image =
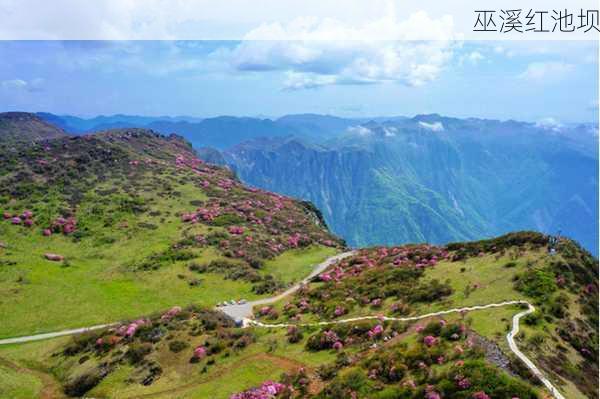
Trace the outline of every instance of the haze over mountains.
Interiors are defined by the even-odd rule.
[[[329,226],[352,245],[388,244],[425,241],[436,243],[484,238],[515,230],[530,229],[567,235],[579,241],[594,254],[598,255],[598,127],[592,124],[561,125],[551,120],[536,124],[525,122],[450,118],[437,115],[421,115],[414,117],[351,119],[309,114],[284,116],[278,119],[223,117],[200,119],[181,117],[142,117],[119,115],[86,119],[48,114],[37,115],[73,134],[118,127],[144,126],[165,133],[180,133],[200,151],[201,157],[216,163],[227,163],[245,183],[312,201],[322,212]]]

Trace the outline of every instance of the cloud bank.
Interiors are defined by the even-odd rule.
[[[444,130],[444,126],[441,122],[427,123],[428,122],[419,121],[419,126],[425,129],[435,132],[439,132]]]
[[[430,18],[426,12],[415,12],[405,21],[397,21],[394,14],[360,26],[350,26],[331,18],[298,18],[285,25],[278,22],[261,25],[247,33],[242,42],[229,52],[223,54],[235,70],[249,72],[284,71],[287,77],[284,83],[284,90],[312,89],[332,85],[359,85],[392,82],[412,86],[421,86],[436,79],[451,60],[455,48],[460,45],[453,32],[452,17]],[[396,40],[384,41],[366,40],[370,37],[381,37],[383,32]],[[422,36],[424,32],[437,40],[420,41],[416,39]],[[264,39],[279,37],[278,41]]]
[[[518,76],[522,79],[538,82],[563,79],[569,74],[573,72],[575,68],[575,65],[560,61],[549,61],[547,62],[535,62],[528,64],[527,69]]]

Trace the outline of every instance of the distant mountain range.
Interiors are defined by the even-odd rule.
[[[342,134],[351,126],[367,120],[341,118],[327,115],[306,114],[290,115],[275,119],[243,117],[222,116],[203,119],[183,116],[177,117],[169,117],[165,116],[153,117],[122,115],[103,116],[87,119],[66,115],[56,115],[48,113],[36,113],[39,117],[59,127],[72,134],[84,134],[109,129],[139,127],[149,128],[164,134],[175,132],[182,135],[196,147],[210,146],[219,149],[225,149],[246,141],[266,137],[283,137],[292,136],[301,137],[316,141]]]
[[[565,126],[509,121],[449,118],[434,114],[391,118],[352,119],[310,114],[284,116],[275,120],[255,118],[221,117],[196,120],[189,118],[153,118],[118,115],[87,120],[48,114],[38,115],[73,134],[111,127],[145,126],[163,133],[178,133],[190,141],[204,159],[214,163],[230,165],[245,182],[270,190],[312,201],[320,208],[332,230],[353,245],[390,244],[409,242],[444,242],[485,238],[515,230],[530,229],[554,233],[559,231],[579,241],[594,254],[598,253],[598,127],[592,123]]]

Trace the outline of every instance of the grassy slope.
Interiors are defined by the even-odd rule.
[[[291,250],[272,260],[266,261],[263,271],[268,274],[272,275],[285,283],[290,283],[301,280],[309,274],[312,270],[314,265],[335,254],[336,250],[329,247],[318,246],[308,250]]]
[[[271,274],[284,286],[304,275],[310,267],[336,252],[336,248],[321,246],[321,241],[332,238],[297,202],[260,191],[251,191],[235,181],[228,170],[196,163],[188,145],[176,138],[163,138],[141,130],[124,130],[91,137],[50,141],[43,145],[22,145],[17,152],[9,149],[2,155],[0,173],[0,210],[15,215],[29,209],[34,212],[34,225],[29,228],[11,225],[11,220],[0,220],[0,309],[3,321],[0,325],[0,338],[30,334],[115,321],[176,305],[198,304],[211,306],[223,300],[258,297],[253,291],[254,284],[245,278],[227,279],[219,273],[196,273],[188,269],[188,264],[223,260],[242,267],[247,262],[267,263],[257,271],[258,279]],[[229,235],[227,222],[182,223],[180,215],[200,206],[216,206],[223,217],[231,218],[246,230],[242,236]],[[45,238],[41,233],[57,216],[77,217],[77,230],[69,236],[57,233]],[[151,256],[172,250],[175,255],[185,255],[185,260],[153,260]],[[304,242],[289,255],[288,237],[298,231]],[[64,255],[66,262],[50,262],[43,257],[48,252]],[[213,242],[199,244],[193,240],[197,236],[216,237]],[[262,216],[272,218],[259,225],[252,220]],[[230,187],[220,188],[223,181],[229,181]],[[237,255],[238,248],[246,252],[246,256]],[[209,182],[209,187],[202,187],[200,182]],[[151,265],[152,269],[142,269],[141,265]],[[241,211],[240,204],[251,207]],[[288,219],[296,223],[290,228]],[[228,241],[228,247],[218,246]]]
[[[4,298],[0,303],[0,314],[6,315],[0,328],[0,337],[8,337],[63,329],[115,321],[175,305],[194,303],[210,306],[224,300],[243,297],[250,299],[257,297],[251,290],[251,284],[241,281],[225,280],[221,275],[209,273],[202,276],[200,286],[190,287],[189,280],[196,277],[187,267],[188,261],[182,261],[153,272],[131,272],[122,266],[129,261],[137,259],[167,247],[181,226],[181,221],[175,220],[162,226],[157,230],[139,230],[133,238],[120,237],[117,245],[95,247],[91,244],[87,247],[58,235],[47,238],[39,236],[23,238],[23,232],[5,224],[0,224],[0,231],[9,248],[6,258],[18,260],[18,266],[0,268],[0,292]],[[264,273],[273,273],[289,282],[303,275],[307,269],[331,255],[336,250],[320,246],[315,246],[306,249],[294,251],[293,262],[285,253],[267,263]],[[46,252],[55,252],[65,255],[71,264],[68,268],[46,260],[40,255]],[[198,253],[198,261],[206,262],[219,257],[213,250],[207,249]]]
[[[38,396],[41,389],[41,383],[35,376],[29,375],[24,375],[18,371],[4,365],[0,365],[0,380],[2,383],[0,386],[0,397],[6,398],[23,399],[30,399]]]

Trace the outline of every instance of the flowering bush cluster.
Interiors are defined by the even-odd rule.
[[[34,223],[33,216],[33,212],[29,210],[25,210],[19,214],[13,214],[7,211],[3,212],[3,217],[5,220],[9,220],[11,224],[16,225],[22,225],[26,227],[31,227]]]
[[[331,349],[340,350],[347,346],[356,345],[354,346],[366,345],[368,346],[379,341],[384,341],[398,335],[402,330],[401,324],[395,323],[386,323],[367,321],[363,321],[350,324],[337,324],[333,325],[329,328],[325,328],[309,337],[306,344],[306,349],[313,351]]]
[[[254,268],[258,268],[264,259],[270,259],[289,249],[316,244],[331,246],[342,246],[341,242],[325,230],[322,222],[316,224],[309,214],[313,211],[309,206],[287,197],[242,185],[228,170],[204,163],[187,153],[178,153],[175,158],[175,166],[183,172],[191,173],[190,181],[196,184],[209,198],[203,201],[195,201],[196,209],[180,214],[181,221],[186,225],[192,226],[199,223],[220,228],[215,230],[210,234],[188,242],[185,245],[203,246],[207,245],[214,246],[225,256],[242,260]]]
[[[76,217],[58,217],[51,222],[50,226],[42,230],[42,235],[49,236],[55,233],[60,233],[68,235],[76,231],[77,221]],[[19,214],[13,214],[7,211],[3,212],[3,218],[10,221],[14,225],[19,225],[27,227],[31,227],[35,224],[34,217],[34,213],[30,210],[25,210]]]
[[[209,359],[222,352],[240,350],[255,341],[251,331],[233,329],[234,322],[219,312],[193,307],[183,308],[176,306],[162,313],[128,322],[99,331],[95,331],[73,337],[71,343],[62,351],[62,355],[69,357],[78,355],[97,357],[99,366],[106,368],[87,370],[92,374],[101,369],[103,377],[110,374],[118,362],[127,362],[136,368],[133,374],[145,385],[149,385],[160,376],[162,368],[158,360],[147,358],[151,353],[164,347],[173,352],[180,352],[188,347],[190,363],[203,362],[200,367],[207,367]],[[190,349],[187,342],[196,339],[203,336],[201,342]],[[82,387],[77,388],[78,397],[94,386],[88,386],[83,392],[79,391]],[[177,334],[180,340],[167,339],[168,335]]]
[[[389,248],[383,247],[359,250],[357,254],[339,261],[317,276],[314,281],[322,284],[310,284],[296,292],[292,300],[284,305],[282,315],[289,320],[299,320],[303,314],[312,313],[327,321],[351,313],[355,307],[369,307],[374,310],[387,309],[390,313],[401,314],[409,314],[411,303],[430,302],[443,298],[453,292],[447,282],[442,283],[436,280],[424,284],[419,281],[423,275],[425,267],[434,267],[438,260],[448,258],[449,254],[443,248],[427,245],[409,245],[411,246]]]
[[[340,373],[328,383],[326,389],[321,393],[322,397],[378,397],[380,392],[385,392],[388,397],[441,399],[446,398],[478,399],[503,398],[537,399],[537,394],[526,384],[493,367],[489,366],[483,361],[484,355],[482,350],[468,338],[466,328],[461,323],[448,323],[443,320],[435,320],[418,329],[418,339],[409,344],[402,340],[383,341],[377,349],[366,352],[366,356],[356,363],[358,367],[349,372]],[[384,334],[392,328],[384,328]],[[344,367],[337,362],[337,368]]]
[[[469,242],[451,243],[446,246],[446,249],[453,252],[451,259],[454,261],[459,261],[471,257],[482,256],[488,254],[504,254],[508,249],[521,248],[525,248],[538,249],[548,244],[548,237],[542,233],[527,231],[510,233],[505,235],[491,239]]]
[[[288,386],[277,382],[269,381],[264,381],[260,387],[255,388],[242,392],[231,395],[229,399],[271,399],[279,397],[281,394],[290,389]]]
[[[449,255],[448,251],[442,248],[426,244],[401,247],[391,247],[393,248],[382,247],[371,249],[362,249],[357,256],[345,260],[339,263],[327,271],[319,275],[320,280],[326,282],[338,282],[348,277],[358,276],[364,272],[374,268],[388,267],[413,267],[419,269],[435,266],[439,260],[447,259]]]
[[[77,219],[72,216],[67,218],[61,217],[56,218],[51,224],[50,229],[49,227],[50,232],[58,233],[62,233],[66,235],[73,233],[76,229],[77,225]],[[44,235],[50,235],[46,234],[46,230],[44,230]]]

